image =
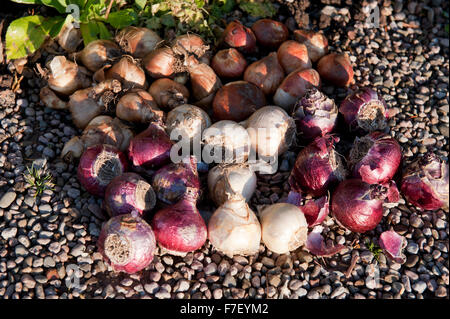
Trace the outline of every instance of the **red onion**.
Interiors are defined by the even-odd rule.
[[[277,89],[280,84],[284,78],[284,72],[282,67],[278,61],[277,55],[274,51],[268,55],[260,60],[257,61],[248,66],[244,74],[244,80],[248,82],[252,83],[259,87],[266,95],[272,95]]]
[[[233,48],[218,51],[212,60],[211,66],[214,70],[218,76],[225,78],[238,78],[242,75],[244,71],[247,66],[247,63],[243,55]]]
[[[426,210],[436,210],[441,208],[448,209],[449,205],[449,172],[448,165],[445,163],[433,153],[428,152],[421,158],[415,161],[407,167],[403,175],[401,186],[401,192],[406,198],[408,202],[421,209]]]
[[[398,263],[402,264],[406,262],[406,256],[401,252],[407,245],[407,240],[403,237],[398,234],[394,231],[385,231],[380,235],[379,242],[380,248],[382,248],[386,256]]]
[[[241,22],[237,21],[231,21],[227,26],[223,34],[223,41],[227,46],[238,49],[240,52],[247,53],[254,53],[256,50],[256,38],[252,30],[244,26]]]
[[[114,216],[124,214],[128,214],[137,211],[141,216],[147,213],[156,205],[156,196],[150,184],[138,174],[132,172],[128,172],[114,178],[107,187],[105,193],[105,206],[110,216]]]
[[[130,214],[114,216],[103,226],[98,239],[97,246],[104,259],[113,267],[114,271],[122,271],[131,274],[135,273],[147,267],[153,259],[156,247],[155,236],[151,228],[144,220],[139,217],[134,217]]]
[[[252,24],[252,29],[255,35],[258,42],[265,47],[276,48],[282,43],[287,40],[289,35],[289,31],[285,25],[281,22],[269,19],[261,19]]]
[[[152,222],[152,227],[155,233],[156,238],[159,245],[170,253],[176,255],[183,255],[188,252],[194,251],[202,247],[207,238],[207,228],[205,222],[196,207],[195,200],[195,194],[192,198],[188,195],[177,203],[161,210],[156,213]]]
[[[345,121],[351,130],[364,131],[368,132],[373,131],[385,129],[387,123],[386,119],[388,118],[387,106],[384,100],[377,92],[370,88],[363,88],[347,96],[340,106],[339,111],[343,116]]]
[[[383,204],[388,192],[387,188],[378,184],[368,184],[359,179],[349,179],[340,183],[332,196],[332,214],[342,226],[354,232],[364,233],[375,228],[380,222],[383,216]]]
[[[200,195],[200,182],[197,170],[197,162],[194,156],[192,156],[185,161],[178,163],[171,163],[159,169],[153,177],[152,186],[159,200],[166,204],[172,205],[179,201],[188,193],[196,198]]]
[[[308,89],[315,87],[320,87],[320,77],[318,73],[313,69],[301,70],[296,70],[286,76],[286,77],[278,88],[273,98],[276,105],[283,107],[286,111],[291,112],[293,107],[299,98],[305,95]]]
[[[318,32],[303,30],[295,30],[293,35],[295,40],[306,45],[308,52],[310,58],[312,62],[315,62],[328,53],[328,41],[322,32]]]
[[[308,69],[312,67],[311,61],[308,55],[308,51],[305,45],[292,40],[284,41],[277,51],[277,56],[280,63],[287,74],[288,74],[296,70]]]
[[[304,96],[298,100],[294,107],[293,115],[292,116],[296,122],[297,130],[299,134],[301,134],[304,139],[311,140],[319,136],[323,136],[333,131],[335,127],[337,119],[338,111],[337,107],[333,100],[326,96],[316,88],[309,89]]]
[[[149,127],[145,130],[131,139],[128,149],[128,155],[129,159],[136,168],[141,166],[149,168],[158,167],[166,163],[170,160],[170,150],[173,144],[166,132],[158,123],[150,123]]]
[[[302,196],[300,192],[290,191],[287,198],[284,202],[292,204],[298,206],[303,212],[308,223],[308,227],[312,227],[321,224],[329,213],[329,203],[328,196],[323,196],[319,198],[315,199],[311,199],[307,200],[303,205],[302,202]]]
[[[334,136],[326,135],[327,136],[317,138],[299,153],[293,169],[289,178],[289,182],[293,190],[300,193],[301,191],[317,196],[321,196],[325,194],[329,188],[338,182],[344,180],[346,173],[341,160],[334,148],[334,143],[338,142],[339,138]]]
[[[238,122],[246,119],[258,109],[262,107],[266,104],[266,100],[264,94],[260,88],[253,84],[245,81],[237,81],[235,82],[231,82],[222,87],[215,96],[213,102],[213,111],[214,117],[218,120],[230,120]]]
[[[80,159],[77,172],[78,179],[81,185],[91,194],[99,196],[103,196],[107,186],[111,181],[112,179],[126,171],[128,166],[125,155],[115,147],[107,144],[99,144],[86,149]]]
[[[320,59],[317,65],[317,70],[324,81],[336,86],[341,87],[347,86],[353,82],[353,78],[354,74],[352,66],[349,58],[347,54],[343,53],[330,53]]]
[[[387,182],[393,178],[400,164],[402,155],[400,146],[394,138],[381,132],[377,131],[369,134],[361,138],[356,137],[353,147],[350,152],[349,159],[349,165],[352,171],[353,176],[361,179],[365,182],[371,184],[381,184]]]

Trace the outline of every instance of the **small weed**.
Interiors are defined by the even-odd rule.
[[[367,239],[366,241],[366,245],[369,251],[373,254],[375,259],[379,262],[379,256],[381,252],[382,254],[382,249],[377,245]]]
[[[27,168],[27,173],[23,174],[26,181],[31,187],[35,189],[35,197],[40,196],[44,190],[48,189],[53,190],[54,185],[52,181],[52,175],[44,169],[39,169],[33,166]]]

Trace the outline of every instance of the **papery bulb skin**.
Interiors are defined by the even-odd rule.
[[[173,205],[158,211],[153,218],[152,223],[152,227],[155,233],[156,239],[159,245],[173,255],[183,255],[201,248],[207,240],[207,228],[205,223],[195,205],[195,200],[187,197]]]
[[[189,141],[190,145],[195,145],[192,143],[197,143],[201,140],[203,131],[211,126],[211,120],[207,113],[202,109],[194,105],[184,104],[175,108],[167,114],[166,123],[166,130],[172,140],[185,142]]]
[[[222,87],[222,83],[220,79],[211,67],[205,63],[201,63],[192,57],[187,60],[187,69],[189,73],[190,79],[191,84],[192,94],[196,102],[192,103],[206,110],[210,108],[211,103],[212,103],[217,91]]]
[[[254,33],[258,43],[266,47],[273,48],[277,48],[285,41],[286,41],[289,35],[289,31],[285,25],[281,22],[269,19],[260,19],[253,24],[251,29]]]
[[[277,55],[274,51],[268,55],[260,60],[253,63],[246,68],[244,75],[244,80],[250,83],[254,84],[260,88],[266,96],[271,95],[275,92],[284,78],[284,72],[281,66],[278,61]]]
[[[63,56],[55,56],[49,64],[50,73],[48,79],[48,86],[54,91],[63,95],[69,95],[73,94],[77,90],[89,87],[91,85],[91,81],[87,71],[84,67],[80,66],[73,62],[68,60]]]
[[[142,216],[150,212],[154,207],[156,203],[156,196],[150,184],[138,174],[131,172],[127,172],[114,178],[107,187],[105,193],[105,206],[110,216],[113,216],[126,214],[130,214],[134,211],[136,211]]]
[[[254,212],[251,210],[242,197],[235,197],[223,203],[214,213],[211,217],[208,224],[208,239],[214,247],[228,256],[239,255],[247,256],[256,254],[259,250],[261,238],[261,226]]]
[[[116,108],[116,116],[121,119],[129,122],[138,123],[147,123],[151,122],[162,123],[164,115],[163,111],[159,109],[153,97],[146,91],[137,89],[139,90],[134,90],[122,96],[117,103]]]
[[[371,184],[382,184],[390,181],[394,176],[400,166],[402,155],[400,146],[396,140],[391,136],[378,131],[369,134],[361,138],[356,137],[353,147],[350,152],[348,163],[352,171],[353,177],[360,178],[365,182]]]
[[[126,214],[113,217],[103,225],[97,242],[98,250],[108,264],[117,272],[124,272],[129,274],[133,274],[149,266],[154,256],[156,248],[156,242],[154,233],[150,225],[141,218],[130,214]]]
[[[320,77],[317,71],[313,69],[297,69],[286,76],[285,78],[276,91],[273,99],[275,104],[281,107],[290,113],[293,107],[299,98],[303,97],[309,89],[315,87],[319,88],[321,84]]]
[[[186,104],[190,96],[190,92],[185,86],[170,79],[166,78],[162,78],[153,82],[149,88],[149,92],[153,97],[158,105],[160,107],[166,110],[171,110],[175,108],[180,105]]]
[[[78,53],[79,59],[86,68],[93,72],[98,70],[107,64],[111,64],[114,59],[121,56],[121,51],[119,47],[115,42],[108,40],[95,40],[88,43],[81,52]]]
[[[401,192],[405,197],[408,202],[420,209],[425,210],[429,210],[448,209],[449,205],[449,173],[448,164],[443,161],[432,152],[428,152],[422,157],[416,160],[405,169],[402,179],[401,186]]]
[[[282,43],[277,52],[278,59],[286,74],[288,74],[298,69],[308,69],[312,67],[311,61],[308,55],[308,50],[305,45],[292,40],[289,40]]]
[[[334,149],[334,144],[338,142],[340,138],[330,135],[317,138],[299,153],[289,179],[289,183],[293,190],[300,193],[303,192],[319,197],[325,195],[329,188],[341,181],[345,179],[346,172],[341,159]]]
[[[228,46],[236,49],[243,53],[250,54],[256,52],[256,38],[253,32],[250,28],[245,27],[241,22],[237,21],[231,21],[227,26],[223,34],[222,41]]]
[[[277,106],[265,106],[251,115],[246,122],[246,126],[251,142],[252,148],[259,156],[268,157],[278,156],[287,151],[292,144],[295,138],[295,121],[281,108]]]
[[[332,215],[341,225],[353,232],[363,233],[373,229],[379,224],[383,216],[383,206],[384,200],[388,194],[387,188],[377,184],[368,184],[359,179],[349,179],[340,183],[332,195]]]
[[[254,84],[243,81],[235,81],[227,84],[220,89],[218,91],[213,100],[213,116],[218,120],[229,120],[239,122],[246,119],[257,110],[266,104],[266,99],[262,90]]]
[[[172,41],[171,48],[176,55],[184,56],[186,58],[189,56],[193,56],[199,61],[208,65],[210,64],[210,57],[209,46],[205,44],[204,40],[199,36],[195,34],[190,33],[178,36]]]
[[[152,78],[156,79],[168,77],[173,79],[178,71],[184,71],[177,68],[179,63],[178,59],[175,57],[174,53],[171,48],[166,47],[162,47],[154,50],[149,53],[144,57],[142,62],[143,66],[146,71]]]
[[[321,58],[327,54],[328,54],[328,41],[322,32],[317,32],[305,30],[295,30],[293,35],[295,40],[302,44],[306,45],[308,52],[310,58],[312,62],[317,62]]]
[[[269,206],[263,209],[260,214],[260,218],[262,231],[262,242],[266,245],[268,249],[278,254],[286,254],[304,245],[307,239],[308,225],[305,217],[300,208],[292,204],[286,203],[278,203]]]
[[[142,89],[146,89],[148,86],[146,79],[144,70],[138,65],[136,63],[130,56],[125,56],[122,58],[110,68],[105,72],[106,79],[116,79],[120,81],[125,89],[131,89],[135,88]]]
[[[106,188],[113,178],[120,175],[127,170],[128,166],[125,155],[114,146],[103,144],[99,144],[86,149],[80,159],[77,171],[78,180],[83,187],[90,193],[97,196],[103,197],[105,192]]]
[[[214,70],[216,74],[222,78],[235,79],[240,77],[244,72],[247,66],[247,63],[244,57],[237,49],[233,48],[229,48],[218,51],[212,60],[211,66]]]
[[[352,131],[356,131],[357,133],[366,132],[370,132],[378,130],[383,130],[387,125],[387,120],[388,116],[386,103],[382,97],[373,89],[366,87],[360,89],[353,93],[347,96],[340,106],[339,111],[342,115],[351,132]]]
[[[320,76],[323,81],[331,84],[338,87],[345,87],[350,85],[353,81],[354,73],[349,56],[345,53],[330,53],[330,54],[323,56],[319,61],[317,65],[317,70]]]
[[[115,39],[124,51],[130,54],[134,57],[139,58],[143,57],[155,49],[156,49],[157,45],[162,42],[162,40],[157,33],[147,28],[142,27],[128,26],[119,32]]]
[[[153,168],[162,166],[170,161],[170,150],[174,143],[169,137],[163,128],[158,123],[150,123],[149,127],[144,131],[132,138],[129,144],[128,151],[128,157],[133,166],[138,167],[142,166],[146,168]]]
[[[202,135],[203,149],[204,156],[210,156],[211,160],[217,163],[243,163],[247,161],[250,152],[251,144],[249,135],[246,129],[235,121],[223,120],[215,123],[205,130]]]
[[[337,119],[338,111],[337,107],[333,100],[326,96],[316,88],[312,88],[301,98],[297,102],[294,107],[293,115],[292,116],[296,122],[297,131],[305,140],[311,140],[317,137],[326,135],[327,133],[331,133],[335,128]]]
[[[189,159],[178,163],[171,163],[159,169],[154,175],[152,181],[152,186],[158,199],[163,203],[171,205],[176,203],[182,199],[188,193],[194,198],[198,198],[200,195],[200,182],[197,167],[197,161],[192,155]]]
[[[211,169],[208,174],[208,185],[209,195],[218,207],[234,196],[242,196],[245,201],[249,202],[256,188],[257,182],[257,178],[255,172],[246,164],[219,164]]]

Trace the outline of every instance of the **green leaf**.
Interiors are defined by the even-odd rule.
[[[40,48],[48,36],[56,36],[59,32],[64,22],[64,17],[53,17],[45,18],[38,15],[23,17],[13,21],[8,27],[5,39],[6,45],[6,53],[8,59],[16,59],[28,56],[28,55],[33,53]]]
[[[110,13],[107,20],[105,21],[107,22],[117,29],[121,29],[128,26],[136,23],[138,19],[137,13],[132,9],[130,8]]]
[[[147,2],[147,0],[135,0],[135,5],[140,11],[143,10]]]
[[[161,18],[154,16],[149,18],[146,21],[146,27],[153,30],[157,30],[161,28],[162,26],[161,22]]]
[[[276,14],[276,10],[272,3],[268,2],[252,2],[246,1],[240,3],[239,7],[250,15],[256,17],[271,17],[275,15]]]
[[[168,14],[165,14],[161,16],[160,20],[163,25],[167,27],[174,27],[176,26],[176,22],[172,15]]]
[[[449,32],[449,24],[445,25],[445,30],[448,34]]]
[[[83,39],[84,44],[86,45],[89,43],[98,39],[110,39],[113,37],[112,36],[108,30],[103,22],[95,21],[91,21],[88,23],[83,23],[80,25],[80,29]]]
[[[55,8],[59,13],[64,13],[65,11],[66,4],[66,0],[10,0],[17,3],[28,4],[39,4],[44,5]]]

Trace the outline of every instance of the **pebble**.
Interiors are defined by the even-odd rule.
[[[15,199],[16,199],[17,195],[15,192],[9,191],[3,195],[0,200],[0,208],[6,209],[7,208],[12,204]]]
[[[422,281],[418,281],[417,283],[413,284],[412,288],[417,292],[421,294],[426,290],[427,286],[427,284],[426,283]]]
[[[2,231],[1,233],[1,237],[6,240],[10,239],[15,237],[17,233],[17,228],[15,227],[10,227],[12,228],[7,228]]]

